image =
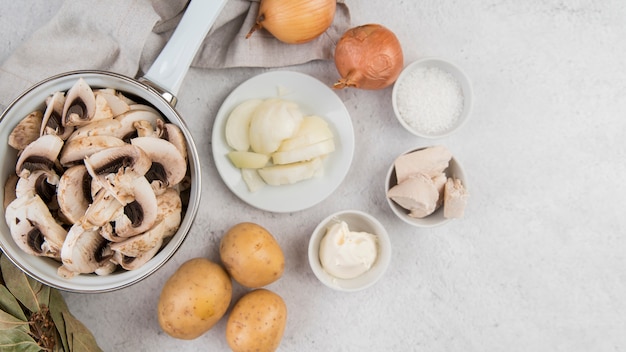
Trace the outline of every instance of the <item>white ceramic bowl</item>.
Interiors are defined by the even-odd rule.
[[[398,204],[388,197],[386,197],[389,205],[394,214],[400,219],[406,223],[413,226],[425,228],[433,227],[445,224],[454,219],[445,218],[443,214],[443,207],[441,207],[431,214],[423,218],[417,218],[409,216],[409,211]],[[467,182],[464,170],[462,166],[456,158],[453,155],[445,172],[447,177],[453,177],[460,180],[465,188],[468,189]],[[392,162],[385,179],[385,194],[393,187],[397,184],[397,181],[394,162]],[[411,148],[400,155],[402,155],[419,150],[423,149],[428,147],[419,147],[417,148]]]
[[[346,210],[332,214],[320,222],[313,232],[310,238],[308,250],[308,257],[311,268],[315,275],[322,283],[328,287],[336,290],[349,292],[362,290],[369,287],[374,284],[382,277],[390,263],[391,257],[391,245],[388,233],[379,221],[372,216],[364,212],[356,210]],[[320,244],[329,227],[340,221],[345,221],[351,231],[366,232],[376,235],[378,240],[378,255],[376,260],[369,271],[353,279],[341,279],[334,277],[325,271],[320,262],[319,256]]]
[[[470,114],[473,98],[471,85],[467,76],[461,68],[455,64],[446,60],[438,58],[425,58],[416,61],[405,67],[394,84],[392,92],[392,104],[396,118],[405,129],[414,135],[425,138],[440,138],[448,136],[465,124]],[[459,90],[455,88],[460,88],[460,95],[455,95]]]

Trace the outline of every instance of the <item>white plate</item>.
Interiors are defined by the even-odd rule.
[[[255,76],[240,85],[225,99],[216,116],[212,134],[212,147],[214,160],[218,171],[226,186],[243,201],[259,209],[279,213],[296,212],[313,206],[324,200],[337,189],[349,171],[354,151],[354,132],[350,116],[342,101],[331,89],[313,77],[301,73],[288,71],[272,71]],[[225,137],[225,125],[230,112],[239,104],[250,99],[264,99],[277,97],[297,103],[305,115],[319,115],[327,121],[335,136],[335,150],[324,161],[324,176],[302,181],[292,185],[274,186],[267,185],[251,194],[242,178],[240,170],[233,166],[226,154],[232,150],[227,144]]]

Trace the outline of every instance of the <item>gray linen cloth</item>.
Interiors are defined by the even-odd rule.
[[[184,12],[188,0],[86,0],[78,1],[66,0],[54,17],[39,29],[0,66],[0,107],[4,108],[21,93],[34,84],[52,75],[79,69],[95,69],[115,72],[132,77],[141,77],[148,69],[168,40]],[[259,0],[229,0],[220,14],[192,63],[192,67],[206,68],[253,67],[280,67],[300,64],[314,60],[332,60],[335,43],[350,25],[350,12],[343,0],[339,0],[333,24],[323,35],[308,43],[293,45],[280,42],[265,30],[257,31],[247,40],[245,36],[254,24],[259,5]]]

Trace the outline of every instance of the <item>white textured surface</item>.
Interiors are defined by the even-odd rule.
[[[337,91],[352,115],[358,148],[347,179],[333,196],[312,209],[292,214],[271,214],[251,208],[230,193],[219,178],[212,159],[210,137],[214,117],[224,97],[240,83],[264,69],[191,70],[182,86],[178,108],[194,132],[202,158],[203,200],[195,225],[179,252],[159,272],[140,283],[118,292],[94,295],[64,294],[71,309],[93,332],[105,351],[167,351],[228,350],[224,337],[225,320],[195,341],[174,340],[160,331],[155,313],[160,287],[183,261],[200,255],[217,260],[217,246],[224,231],[239,221],[257,221],[275,234],[286,253],[287,266],[284,278],[269,287],[285,298],[290,313],[280,351],[611,351],[626,350],[626,239],[626,186],[622,179],[626,171],[626,6],[622,0],[522,1],[386,1],[349,1],[354,25],[377,21],[395,31],[403,45],[406,63],[430,55],[452,60],[465,69],[473,83],[476,102],[469,122],[453,136],[433,142],[445,144],[466,167],[471,195],[465,218],[435,229],[417,230],[396,219],[384,200],[383,185],[385,173],[394,156],[410,147],[431,143],[406,133],[392,115],[390,88],[380,91]],[[306,255],[308,237],[318,222],[332,212],[350,208],[367,211],[378,218],[390,233],[394,254],[388,274],[366,291],[347,294],[330,290],[317,281],[308,266]],[[60,1],[19,2],[2,0],[0,56],[2,61],[52,13]],[[337,77],[333,62],[316,62],[288,68],[307,73],[331,85]],[[235,299],[245,291],[235,285]]]

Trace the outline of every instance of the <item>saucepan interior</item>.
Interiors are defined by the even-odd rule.
[[[0,156],[2,164],[0,175],[0,199],[4,199],[4,186],[10,173],[16,168],[17,152],[7,144],[10,133],[20,120],[33,111],[44,108],[46,98],[56,91],[67,91],[79,78],[83,78],[92,88],[113,88],[142,103],[150,105],[158,110],[164,118],[180,127],[187,141],[189,168],[191,183],[188,202],[184,202],[183,217],[179,229],[164,247],[149,261],[138,269],[130,271],[119,270],[107,276],[87,275],[79,275],[67,280],[56,273],[60,263],[50,258],[33,256],[22,251],[12,238],[2,209],[3,216],[0,222],[0,246],[5,255],[25,272],[37,280],[58,289],[74,292],[104,292],[119,289],[135,283],[151,274],[164,264],[177,250],[187,235],[197,212],[200,199],[201,181],[200,165],[196,147],[188,128],[173,107],[159,94],[150,87],[140,81],[117,74],[100,71],[74,71],[49,78],[35,85],[14,100],[0,117],[0,141]]]

